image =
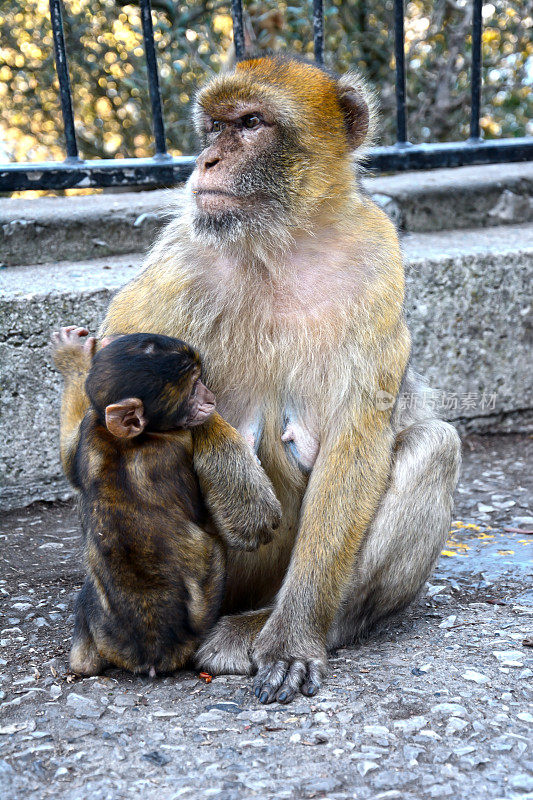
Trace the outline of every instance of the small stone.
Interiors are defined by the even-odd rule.
[[[379,725],[364,725],[364,731],[371,736],[388,736],[390,732],[385,726]]]
[[[56,684],[52,684],[50,688],[50,695],[54,701],[55,700],[58,699],[61,695],[62,694],[62,690],[60,686]]]
[[[502,666],[513,666],[523,667],[523,661],[524,655],[522,651],[514,650],[507,650],[503,651],[493,651],[493,655],[497,658],[501,665]]]
[[[419,730],[427,725],[427,718],[423,716],[414,716],[410,718],[402,720],[396,720],[394,723],[394,728],[400,729],[403,733],[408,735]]]
[[[426,728],[419,731],[419,736],[437,740],[441,740],[441,736],[431,729]]]
[[[446,715],[463,717],[468,715],[467,709],[463,706],[457,703],[451,702],[445,702],[438,704],[432,708],[432,713],[442,715]]]
[[[317,712],[314,716],[314,720],[316,723],[323,724],[327,724],[330,722],[330,718],[328,716],[325,712]]]
[[[484,504],[485,503],[478,503],[477,506],[478,510],[482,513],[490,513],[495,511],[495,509],[493,506]]]
[[[68,708],[72,710],[77,717],[99,718],[102,714],[104,709],[100,709],[94,700],[78,694],[72,691],[67,698],[66,704]]]
[[[256,710],[249,712],[248,719],[253,723],[259,723],[264,722],[268,719],[268,715],[267,711],[263,710]]]
[[[207,706],[207,711],[213,710],[217,710],[229,713],[238,714],[244,709],[236,703],[232,702],[221,702],[213,704]]]
[[[518,713],[517,718],[522,721],[533,724],[533,715],[529,712],[522,712]]]
[[[64,731],[67,740],[72,741],[95,732],[96,728],[93,724],[83,720],[76,719],[72,719],[67,722]]]
[[[208,712],[204,712],[200,714],[196,717],[196,723],[201,724],[213,722],[217,721],[220,722],[222,721],[222,716],[220,712],[216,711],[210,711]]]
[[[440,623],[438,627],[442,629],[446,629],[451,628],[453,627],[457,619],[457,615],[450,615]]]
[[[457,717],[452,717],[446,726],[445,732],[447,736],[453,735],[453,734],[465,729],[469,723],[465,720],[461,719]]]
[[[305,797],[313,798],[316,797],[320,797],[329,793],[333,792],[341,787],[341,785],[338,779],[331,777],[324,778],[319,778],[305,782],[302,787]]]
[[[299,743],[301,740],[301,734],[297,733],[293,733],[289,738],[289,742],[293,743]]]
[[[113,702],[114,706],[127,708],[128,707],[133,707],[135,704],[135,698],[130,695],[126,694],[122,694],[114,698]]]
[[[55,771],[54,776],[54,778],[58,778],[63,777],[69,774],[68,769],[64,767],[60,767]]]
[[[533,791],[533,776],[526,773],[521,773],[514,776],[509,779],[509,785],[514,789],[524,792],[529,792]]]
[[[427,596],[431,598],[435,596],[447,588],[446,587],[445,585],[434,585],[428,584],[427,587]]]
[[[474,682],[478,684],[484,684],[489,682],[491,680],[487,676],[474,670],[469,669],[464,672],[462,676],[465,680]]]
[[[170,762],[170,758],[159,751],[155,750],[147,753],[142,754],[142,758],[151,762],[159,766],[164,766]]]
[[[373,770],[378,769],[379,765],[376,762],[367,760],[363,760],[357,764],[357,769],[363,778],[368,772]]]

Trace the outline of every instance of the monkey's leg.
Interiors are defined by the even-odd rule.
[[[349,644],[362,632],[383,617],[406,606],[416,595],[429,575],[449,531],[453,492],[456,486],[460,460],[460,442],[455,429],[447,423],[430,419],[411,426],[397,436],[390,486],[384,495],[356,560],[351,579],[345,589],[341,609],[337,614],[327,636],[327,648]],[[264,610],[221,618],[198,652],[197,663],[208,671],[249,674],[251,666],[250,654],[253,643],[270,612]],[[292,685],[283,701],[288,702],[298,689],[301,665],[294,663],[291,677]]]
[[[390,487],[384,495],[358,556],[350,584],[345,589],[343,602],[328,635],[328,647],[335,647],[350,643],[379,620],[409,604],[419,592],[430,573],[449,533],[454,492],[457,482],[460,463],[460,441],[455,429],[445,422],[430,419],[415,424],[399,434],[392,471]]]
[[[71,670],[77,674],[87,676],[99,675],[108,664],[99,654],[90,630],[87,616],[94,608],[94,591],[87,579],[76,601],[75,618],[75,624],[69,660]]]

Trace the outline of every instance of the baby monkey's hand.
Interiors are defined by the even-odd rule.
[[[96,338],[90,335],[86,328],[72,325],[63,327],[58,331],[51,334],[51,347],[53,360],[56,367],[64,376],[74,372],[84,373],[90,368],[96,345]]]

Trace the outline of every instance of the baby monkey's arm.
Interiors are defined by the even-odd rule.
[[[221,536],[231,548],[252,550],[271,541],[273,532],[279,525],[281,518],[281,508],[269,479],[258,462],[249,443],[228,423],[218,413],[214,413],[205,423],[193,430],[194,454],[194,466],[199,479],[203,497]]]

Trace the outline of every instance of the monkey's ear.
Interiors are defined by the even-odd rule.
[[[137,398],[127,398],[117,403],[109,405],[105,408],[105,420],[106,426],[110,433],[119,438],[131,438],[141,434],[147,423],[147,419],[143,416],[144,410],[142,401]]]
[[[357,73],[348,73],[338,79],[338,98],[344,117],[350,146],[355,150],[368,140],[373,131],[375,115],[375,104],[373,95]]]

